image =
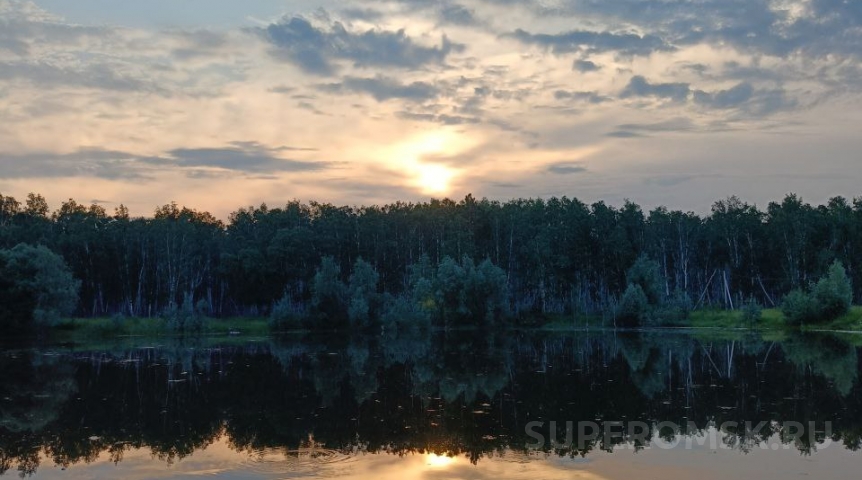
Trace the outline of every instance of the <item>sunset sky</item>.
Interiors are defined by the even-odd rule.
[[[660,205],[705,213],[713,201],[733,194],[760,205],[794,191],[815,204],[835,195],[862,196],[862,2],[855,0],[407,0],[395,1],[203,0],[128,2],[101,0],[0,0],[0,194],[24,197],[30,191],[44,194],[54,208],[65,198],[102,203],[109,211],[122,202],[135,214],[151,214],[155,206],[173,201],[224,216],[239,206],[301,199],[354,205],[472,195],[497,199],[562,196],[619,204],[627,198],[649,207]]]

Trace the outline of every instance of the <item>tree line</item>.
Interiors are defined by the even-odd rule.
[[[852,201],[839,197],[814,207],[793,194],[762,209],[734,197],[716,202],[707,216],[660,207],[647,212],[630,201],[617,208],[600,201],[589,205],[573,198],[520,199],[503,202],[474,198],[356,207],[294,201],[276,209],[263,205],[238,209],[224,222],[207,212],[171,204],[156,208],[152,217],[132,217],[122,204],[110,213],[100,204],[82,205],[71,199],[52,212],[42,195],[30,194],[22,201],[0,194],[0,249],[10,252],[20,244],[41,246],[62,257],[78,288],[75,316],[155,316],[181,308],[214,316],[272,315],[285,321],[309,315],[337,325],[385,316],[431,315],[428,321],[449,324],[495,320],[502,317],[529,318],[614,311],[625,317],[630,305],[672,305],[674,309],[713,307],[739,309],[750,303],[776,308],[791,291],[805,292],[839,261],[854,285],[848,294],[858,301],[862,295],[862,198]],[[5,281],[12,275],[0,265]]]

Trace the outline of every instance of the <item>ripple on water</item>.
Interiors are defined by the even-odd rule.
[[[342,476],[350,472],[350,468],[357,460],[356,454],[349,454],[336,450],[316,447],[314,448],[302,448],[298,450],[272,449],[265,449],[251,454],[249,458],[242,462],[242,467],[244,471],[266,476],[288,474],[288,477],[301,477],[312,476],[326,478]]]

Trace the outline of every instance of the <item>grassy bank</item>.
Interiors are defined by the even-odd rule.
[[[849,313],[831,322],[799,327],[788,326],[781,311],[777,309],[764,309],[760,320],[748,322],[741,311],[703,310],[692,312],[688,320],[676,327],[715,332],[752,330],[777,333],[794,330],[813,331],[862,331],[862,306],[854,306]],[[166,320],[159,318],[77,318],[63,321],[51,330],[52,339],[62,342],[77,342],[120,337],[173,337],[179,334],[170,330]],[[229,318],[209,318],[204,320],[202,330],[185,336],[265,336],[272,333],[266,318],[256,317],[233,317]],[[613,318],[596,315],[561,315],[546,318],[520,327],[556,331],[610,329],[614,327]]]
[[[64,320],[50,331],[52,339],[63,342],[75,342],[89,340],[96,338],[177,336],[179,334],[170,330],[165,319],[157,318],[77,318]],[[270,329],[266,318],[244,317],[233,317],[231,318],[208,318],[203,321],[203,327],[199,333],[195,332],[190,336],[225,336],[233,334],[245,336],[264,336],[270,334]]]

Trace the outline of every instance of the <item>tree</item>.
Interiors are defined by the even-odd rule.
[[[312,307],[322,325],[329,327],[337,327],[346,325],[347,315],[347,309],[345,303],[346,289],[341,279],[341,270],[333,257],[327,256],[322,259],[320,266],[314,275],[311,288],[312,292]]]
[[[367,327],[378,310],[378,297],[377,286],[379,282],[379,275],[372,265],[359,258],[355,262],[348,286],[350,301],[349,299],[348,315],[352,326],[357,327]]]
[[[833,320],[845,314],[849,311],[852,300],[852,286],[850,281],[843,266],[840,262],[836,261],[830,267],[826,276],[819,281],[814,288],[812,294],[820,316],[826,321]]]
[[[810,293],[796,289],[786,296],[782,305],[782,309],[788,323],[796,325],[808,323],[824,323],[832,321],[847,313],[850,308],[852,300],[852,285],[842,264],[836,261],[830,267],[826,275],[815,284]]]
[[[9,328],[20,331],[53,325],[61,318],[72,313],[77,303],[79,282],[75,280],[62,258],[45,247],[20,244],[10,250],[0,250],[0,309],[0,321],[6,321]]]
[[[640,287],[650,305],[658,305],[664,297],[662,285],[662,280],[658,263],[650,259],[646,255],[641,255],[627,272],[627,281],[629,285],[636,285]]]

